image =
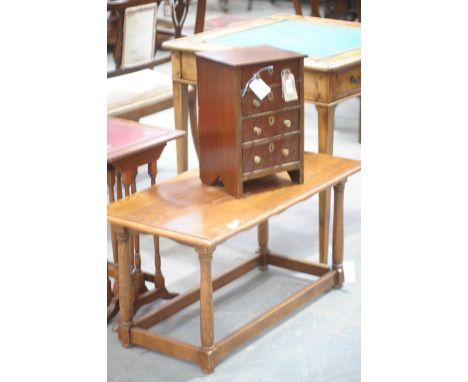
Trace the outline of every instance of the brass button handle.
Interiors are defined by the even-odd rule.
[[[261,157],[257,155],[255,155],[253,159],[254,163],[257,165],[261,163]]]
[[[262,132],[262,129],[260,127],[256,126],[253,129],[254,134],[257,134],[255,135],[260,136]]]
[[[286,128],[290,128],[291,126],[291,121],[287,119],[286,118],[283,122],[283,124]]]
[[[351,75],[350,80],[350,82],[356,84],[361,82],[361,77],[360,75],[358,76]]]
[[[269,145],[268,149],[271,154],[274,150],[275,148],[275,146],[273,142],[272,141]]]
[[[271,93],[268,93],[268,97],[269,101],[273,101],[274,97],[273,92],[269,92]]]
[[[253,106],[256,108],[260,107],[260,101],[258,99],[254,99],[253,102]]]
[[[289,153],[289,149],[285,148],[282,149],[282,154],[284,157],[288,157]]]
[[[269,125],[272,126],[275,122],[275,118],[274,116],[270,116],[268,120]]]

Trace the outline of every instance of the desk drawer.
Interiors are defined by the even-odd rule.
[[[300,129],[299,122],[299,117],[300,109],[297,108],[292,110],[284,111],[273,113],[259,117],[244,119],[242,123],[243,127],[243,137],[242,141],[246,142],[266,138],[285,133],[296,131]]]
[[[264,112],[277,110],[292,106],[299,105],[299,98],[295,101],[285,102],[282,97],[282,89],[281,84],[271,86],[271,92],[264,99],[260,101],[253,92],[249,89],[244,96],[241,101],[242,107],[242,114],[243,116],[261,113]],[[296,88],[299,95],[300,93],[300,82],[296,81]]]
[[[338,99],[354,93],[359,93],[361,86],[361,70],[360,66],[339,72],[334,74],[333,79],[333,85],[335,89],[335,99]]]
[[[273,70],[260,73],[262,80],[269,85],[276,84],[281,84],[281,71],[284,69],[289,68],[292,73],[293,73],[296,80],[300,78],[299,75],[299,61],[295,60],[296,61],[288,61],[276,63],[273,63]],[[241,86],[243,90],[248,80],[259,70],[264,67],[269,65],[254,65],[252,66],[248,66],[242,69],[241,76]]]
[[[243,147],[243,173],[246,173],[271,167],[299,160],[300,150],[300,134],[299,133],[268,142],[247,147]]]

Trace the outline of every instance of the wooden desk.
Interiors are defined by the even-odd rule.
[[[188,84],[197,85],[197,73],[195,52],[228,49],[234,47],[267,44],[309,55],[304,61],[304,99],[315,104],[318,111],[318,131],[319,135],[318,152],[333,154],[334,116],[336,105],[340,102],[356,96],[360,96],[360,88],[361,74],[360,23],[285,14],[280,14],[251,20],[246,22],[167,42],[162,45],[172,51],[172,64],[175,123],[177,129],[187,131],[188,108]],[[320,196],[319,218],[320,224],[320,262],[327,263],[330,198],[330,190],[326,190]],[[187,170],[187,138],[177,140],[178,172]]]
[[[197,170],[192,170],[110,205],[108,209],[108,220],[118,235],[119,247],[120,309],[119,338],[123,346],[138,345],[199,364],[204,372],[212,372],[216,364],[230,352],[256,334],[281,319],[304,303],[333,287],[341,287],[344,280],[342,264],[343,260],[343,203],[344,185],[348,176],[360,171],[360,162],[321,154],[305,153],[305,179],[303,184],[292,183],[288,175],[283,173],[260,179],[246,184],[244,198],[236,199],[225,192],[224,188],[202,185]],[[166,237],[195,248],[198,253],[200,264],[200,287],[178,296],[170,302],[135,319],[133,315],[134,284],[129,246],[130,232],[144,232]],[[281,267],[318,276],[319,278],[261,316],[225,338],[214,342],[213,292],[258,266],[265,268],[269,265]],[[334,188],[333,266],[277,255],[268,249],[268,219],[330,187]],[[216,247],[234,235],[258,225],[258,247],[256,256],[215,279],[211,276],[211,260]],[[148,329],[197,301],[200,300],[200,325],[201,347],[163,336]]]
[[[157,162],[167,142],[185,135],[182,131],[145,126],[133,121],[108,117],[107,126],[107,179],[110,204],[122,197],[122,182],[127,197],[136,191],[136,178],[139,166],[148,164],[148,173],[151,179],[151,184],[154,185],[157,172]],[[158,297],[169,298],[176,296],[166,290],[161,268],[159,253],[159,238],[154,236],[155,252],[155,275],[142,271],[138,235],[132,235],[131,249],[137,274],[138,292],[134,301],[136,309]],[[112,232],[113,263],[108,262],[108,276],[107,283],[108,303],[107,316],[109,321],[117,314],[119,306],[118,301],[118,270],[117,241],[116,234]],[[155,290],[149,291],[145,285],[145,280],[155,283]],[[109,276],[115,279],[114,288],[112,288]],[[115,196],[114,190],[115,186],[117,191]]]

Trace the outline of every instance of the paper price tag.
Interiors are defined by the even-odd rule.
[[[227,226],[227,228],[232,229],[234,229],[238,227],[240,223],[240,220],[236,219],[232,220]]]
[[[295,85],[295,80],[294,76],[290,71],[289,69],[284,69],[281,74],[282,82],[282,93],[284,101],[287,102],[294,101],[298,99],[298,96],[297,91]]]
[[[263,100],[266,96],[268,94],[271,92],[271,88],[260,78],[255,78],[249,85],[249,87],[260,100]]]

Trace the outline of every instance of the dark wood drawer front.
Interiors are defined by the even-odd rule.
[[[275,113],[265,116],[246,119],[243,122],[243,142],[251,141],[299,130],[299,116],[300,110],[298,107],[297,109]]]
[[[288,137],[283,137],[282,139],[248,147],[243,149],[243,173],[246,173],[279,165],[300,160],[299,159],[300,143],[300,134],[295,134]]]
[[[295,101],[285,102],[282,97],[282,89],[280,84],[272,87],[270,94],[260,101],[253,92],[249,90],[242,99],[242,114],[243,116],[281,109],[287,107],[294,106],[299,104],[299,99]],[[299,95],[300,93],[300,83],[296,81],[296,88]]]
[[[361,85],[361,70],[360,66],[356,68],[347,69],[341,72],[336,73],[333,78],[333,84],[335,87],[335,99],[351,95],[360,91]]]
[[[264,82],[270,85],[273,84],[281,84],[281,73],[283,69],[289,68],[292,73],[293,73],[296,80],[299,79],[299,60],[289,61],[274,63],[272,72],[266,71],[260,73],[260,76]],[[248,80],[259,70],[268,65],[256,65],[243,68],[241,75],[241,86],[243,90]]]

